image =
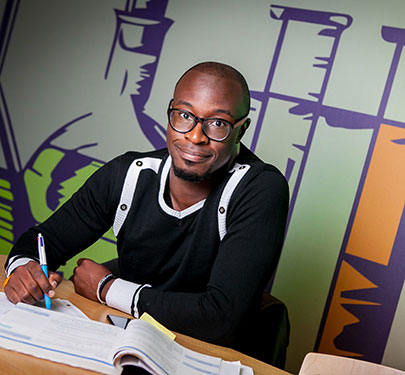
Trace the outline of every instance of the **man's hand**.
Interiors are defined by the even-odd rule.
[[[78,266],[74,268],[73,282],[77,293],[95,301],[98,301],[97,296],[97,290],[98,284],[102,277],[110,273],[109,269],[104,266],[97,263],[89,259],[82,258],[77,261]]]
[[[54,290],[62,280],[62,277],[56,272],[49,271],[49,280],[47,279],[40,266],[36,261],[28,261],[30,262],[16,268],[13,273],[4,289],[5,294],[10,301],[15,304],[19,302],[24,302],[29,304],[33,304],[44,299],[44,292],[51,298],[56,294]]]

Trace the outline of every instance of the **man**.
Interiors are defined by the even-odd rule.
[[[39,231],[45,237],[49,269],[55,270],[67,260],[94,242],[112,225],[117,237],[119,276],[111,275],[109,269],[88,259],[80,259],[74,273],[73,281],[77,292],[84,296],[137,316],[146,311],[168,328],[213,343],[237,347],[248,321],[259,309],[263,291],[275,268],[281,249],[288,207],[288,184],[276,167],[264,163],[240,143],[249,123],[250,96],[246,82],[241,74],[231,67],[220,63],[208,62],[195,65],[181,77],[176,86],[168,110],[167,149],[145,153],[129,152],[116,158],[98,170],[72,198],[48,220],[25,233],[16,243],[7,260],[7,275],[12,274],[5,288],[6,295],[14,303],[21,301],[33,303],[43,298],[43,292],[53,297],[54,289],[62,278],[52,271],[48,282],[37,263],[26,258],[37,260],[36,238]]]

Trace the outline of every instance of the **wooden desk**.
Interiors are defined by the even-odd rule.
[[[55,374],[62,375],[97,374],[94,372],[78,368],[74,368],[66,365],[40,359],[19,353],[10,351],[0,348],[0,362],[1,374],[5,375],[18,374]],[[202,353],[223,358],[223,359],[233,361],[239,360],[243,364],[252,367],[255,375],[289,375],[289,373],[269,365],[231,349],[211,344],[180,334],[176,334],[176,341],[182,345],[192,350]],[[129,316],[129,315],[90,300],[79,295],[74,290],[73,283],[67,280],[63,280],[56,290],[56,298],[66,299],[70,301],[82,311],[91,319],[106,322],[106,314],[112,314],[124,316]],[[5,278],[3,265],[6,259],[6,255],[0,255],[0,290],[3,291],[3,283]]]

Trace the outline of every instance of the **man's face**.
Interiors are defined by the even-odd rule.
[[[183,134],[177,132],[168,125],[167,134],[167,147],[172,158],[175,175],[184,179],[196,182],[204,180],[210,177],[212,173],[232,161],[237,154],[238,150],[237,142],[240,137],[241,126],[235,127],[229,137],[223,142],[212,141],[204,135],[200,121],[192,131]],[[187,73],[180,81],[175,89],[172,107],[188,111],[201,118],[208,118],[217,117],[233,123],[246,113],[243,103],[242,89],[237,82],[202,73],[195,70]]]

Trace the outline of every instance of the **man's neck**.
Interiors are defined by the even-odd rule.
[[[169,188],[172,208],[178,211],[181,211],[207,198],[210,193],[218,182],[222,180],[228,171],[234,163],[235,159],[239,153],[239,143],[238,145],[237,152],[231,157],[227,164],[214,173],[206,180],[199,182],[188,181],[176,176],[173,169],[173,164],[170,168],[169,177]]]
[[[173,171],[172,166],[169,173],[169,184],[170,196],[173,209],[181,211],[189,207],[202,200],[207,198],[212,189],[214,185],[214,182],[212,178],[197,183],[184,180],[176,176]]]

